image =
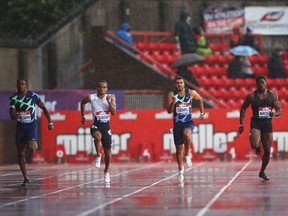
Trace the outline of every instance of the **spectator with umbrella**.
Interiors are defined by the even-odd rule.
[[[229,62],[228,69],[228,77],[231,78],[255,78],[255,76],[252,71],[250,67],[251,67],[251,64],[248,57],[249,56],[254,55],[259,53],[254,49],[249,46],[244,46],[240,45],[240,46],[233,47],[230,51],[235,57]]]
[[[172,68],[176,68],[177,70],[177,75],[181,77],[190,82],[196,86],[199,87],[199,83],[198,82],[195,78],[192,73],[188,68],[188,67],[197,63],[204,62],[205,60],[206,59],[202,56],[195,53],[187,53],[189,54],[185,54],[180,57],[172,64]]]

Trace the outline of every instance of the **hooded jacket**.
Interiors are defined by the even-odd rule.
[[[116,36],[121,39],[127,42],[130,46],[134,46],[134,45],[133,41],[132,36],[129,31],[130,29],[130,27],[128,23],[123,23],[120,28],[116,33]]]
[[[179,18],[175,24],[175,35],[179,37],[180,48],[182,53],[184,54],[187,53],[194,53],[196,49],[196,43],[194,39],[192,30],[191,26],[187,23],[188,13],[189,12],[185,9],[181,9],[179,14]]]

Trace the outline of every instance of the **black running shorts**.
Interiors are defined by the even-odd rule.
[[[105,123],[101,123],[96,121],[95,120],[90,130],[91,136],[95,131],[99,131],[101,133],[102,137],[101,141],[104,148],[107,149],[111,149],[112,137],[111,139],[112,134],[110,129],[110,125],[109,122]]]
[[[272,121],[270,120],[260,120],[251,118],[250,126],[251,130],[253,128],[257,129],[261,131],[261,133],[272,133],[273,129],[272,125]]]

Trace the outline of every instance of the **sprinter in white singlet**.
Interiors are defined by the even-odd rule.
[[[111,159],[111,147],[112,139],[111,141],[110,118],[110,114],[114,115],[116,111],[116,98],[114,94],[107,94],[108,88],[108,83],[104,80],[98,81],[97,89],[97,93],[87,95],[82,99],[81,104],[81,116],[82,120],[81,121],[83,125],[86,124],[85,113],[85,104],[89,103],[91,104],[93,119],[93,124],[91,127],[91,134],[94,140],[94,144],[96,149],[96,154],[95,167],[98,168],[100,167],[101,158],[100,149],[101,143],[104,150],[105,157],[104,158],[105,165],[104,172],[104,177],[105,183],[110,183],[109,167]]]

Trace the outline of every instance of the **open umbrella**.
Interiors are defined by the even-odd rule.
[[[233,55],[240,56],[250,56],[254,55],[259,54],[255,49],[249,46],[241,45],[237,46],[236,46],[230,49],[230,51]]]
[[[176,68],[184,66],[190,66],[197,63],[204,62],[205,60],[206,59],[202,56],[194,53],[187,53],[189,54],[185,54],[178,58],[172,65],[173,68]]]

